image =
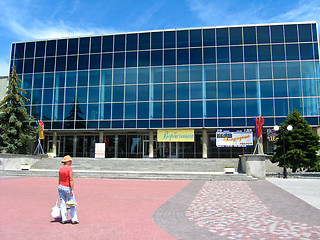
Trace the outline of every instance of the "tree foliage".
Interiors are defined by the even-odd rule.
[[[281,126],[278,132],[278,137],[276,143],[276,147],[275,152],[271,160],[273,162],[278,162],[279,166],[283,166],[284,158],[284,151],[283,147],[285,147],[286,155],[286,166],[293,169],[291,170],[295,173],[298,168],[299,169],[310,171],[320,171],[320,165],[319,156],[317,156],[317,152],[320,148],[319,137],[312,129],[304,118],[300,114],[296,109],[290,114],[289,114],[285,122],[281,124]],[[287,127],[288,125],[293,125],[293,130],[288,132]]]
[[[9,83],[5,98],[0,103],[0,150],[4,150],[8,153],[28,153],[28,143],[34,141],[38,132],[38,129],[30,124],[35,121],[33,117],[28,114],[26,109],[23,103],[30,100],[26,97],[25,98],[26,93],[23,89],[19,87],[21,81],[18,76],[14,67],[8,79]]]

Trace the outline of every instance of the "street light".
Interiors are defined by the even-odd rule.
[[[286,157],[285,142],[285,131],[282,132],[283,136],[283,147],[284,155],[283,170],[283,178],[287,178],[287,174],[286,161]],[[293,130],[293,126],[292,125],[288,125],[287,128],[288,131],[292,131]],[[280,127],[277,125],[275,125],[274,128],[275,131],[279,131]]]

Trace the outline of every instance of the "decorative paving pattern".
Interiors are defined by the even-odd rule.
[[[213,233],[228,239],[316,239],[320,239],[320,226],[314,226],[285,219],[271,213],[268,209],[252,190],[246,182],[206,182],[201,189],[192,203],[186,211],[186,217],[200,227],[204,228]]]

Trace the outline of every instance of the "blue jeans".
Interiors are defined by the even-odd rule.
[[[71,199],[75,201],[74,196],[71,196],[71,188],[60,185],[59,184],[58,190],[60,198],[60,208],[62,220],[62,222],[67,221],[67,207],[66,202]],[[71,219],[72,222],[78,221],[76,210],[76,207],[70,207],[70,211]]]

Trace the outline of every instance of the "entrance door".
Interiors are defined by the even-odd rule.
[[[148,158],[149,156],[149,140],[143,140],[143,158]]]

